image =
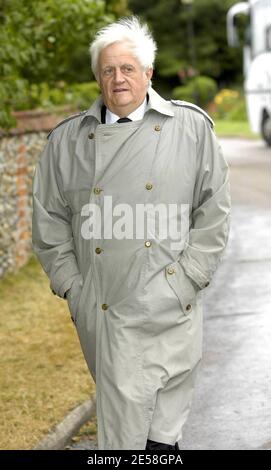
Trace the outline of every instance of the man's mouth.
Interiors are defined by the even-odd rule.
[[[122,88],[117,88],[112,91],[115,93],[119,93],[128,91],[128,89]]]

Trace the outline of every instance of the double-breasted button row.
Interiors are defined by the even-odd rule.
[[[94,187],[93,190],[96,195],[98,195],[104,190],[99,187]],[[147,190],[151,190],[153,188],[153,184],[151,183],[146,183],[145,187]]]
[[[103,303],[101,307],[102,309],[103,310],[107,310],[108,308],[108,306],[105,302],[104,305]],[[146,242],[145,240],[145,245],[146,247],[150,247],[151,245],[151,241],[147,240]],[[103,251],[101,248],[97,247],[95,250],[96,253],[99,254]]]
[[[88,138],[90,139],[94,139],[95,135],[93,132],[91,132],[88,134]],[[161,130],[161,126],[159,125],[155,125],[154,130],[158,132]]]
[[[96,186],[96,187],[93,188],[94,194],[98,195],[103,191],[101,188]],[[145,184],[145,186],[147,190],[151,190],[153,188],[153,184],[149,182]],[[95,249],[95,253],[97,254],[101,254],[103,250],[100,247],[96,247]],[[109,307],[108,304],[105,303],[101,305],[102,310],[106,311]],[[151,241],[147,240],[146,242],[145,240],[145,245],[147,248],[151,246],[152,245]],[[93,139],[94,138],[94,134],[92,133],[90,133],[88,137],[91,139]],[[157,129],[154,130],[161,130],[160,129],[160,127],[156,125]],[[159,129],[157,128],[159,127]]]
[[[102,248],[98,247],[96,248],[95,249],[95,253],[97,254],[101,254],[104,250]],[[150,247],[152,243],[150,243],[152,242],[148,240],[146,242],[145,240],[145,245],[148,249]]]

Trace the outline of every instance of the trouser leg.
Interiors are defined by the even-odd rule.
[[[149,439],[148,438],[146,445],[146,450],[154,451],[159,450],[179,450],[179,446],[177,441],[175,444],[176,445],[172,445],[164,443],[153,441]]]

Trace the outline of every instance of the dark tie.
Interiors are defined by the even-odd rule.
[[[122,123],[131,121],[132,120],[127,117],[124,117],[117,120],[118,123]]]

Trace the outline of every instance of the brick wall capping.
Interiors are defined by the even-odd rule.
[[[0,138],[25,134],[29,133],[48,132],[54,127],[63,119],[71,114],[78,112],[78,109],[71,105],[65,105],[52,108],[46,110],[40,109],[31,110],[15,111],[11,114],[16,118],[17,122],[16,127],[6,130],[0,128]]]

